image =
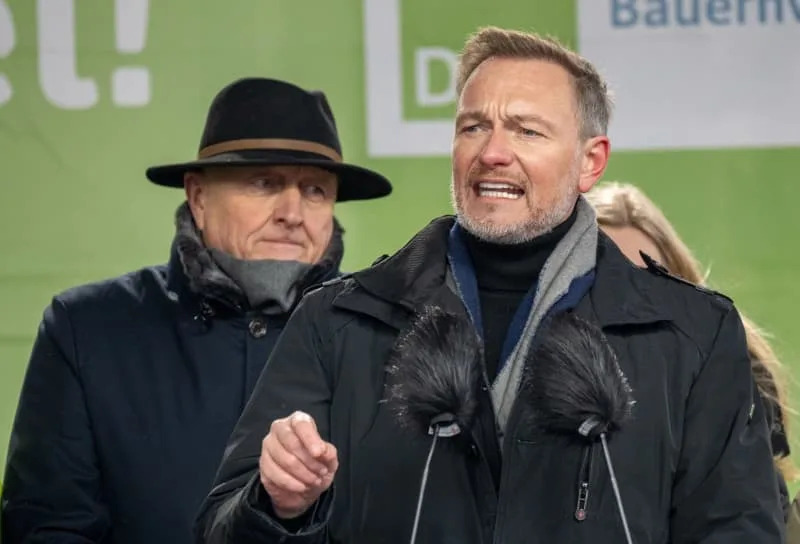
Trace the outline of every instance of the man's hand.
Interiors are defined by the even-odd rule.
[[[295,518],[303,514],[332,483],[338,467],[337,451],[333,444],[323,441],[319,434],[315,422],[309,415],[302,412],[295,412],[288,417],[276,420],[271,425],[269,432],[263,441],[259,464],[261,483],[271,498],[274,510],[278,517],[285,519]]]

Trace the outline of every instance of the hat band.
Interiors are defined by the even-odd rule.
[[[203,159],[225,152],[247,150],[262,150],[267,149],[300,151],[314,153],[325,156],[336,162],[342,162],[342,156],[330,147],[319,143],[305,140],[285,139],[240,139],[238,140],[232,140],[210,145],[201,149],[198,154],[198,158]]]

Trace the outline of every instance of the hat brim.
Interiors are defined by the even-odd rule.
[[[208,167],[241,166],[300,165],[320,167],[332,172],[338,176],[337,201],[364,200],[380,198],[389,195],[392,191],[392,185],[384,176],[368,169],[355,165],[334,161],[319,154],[301,151],[243,150],[244,151],[229,152],[202,159],[181,163],[153,166],[146,170],[146,177],[155,184],[168,187],[184,187],[183,177],[186,172]]]

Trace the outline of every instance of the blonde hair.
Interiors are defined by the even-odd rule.
[[[699,285],[706,285],[708,272],[702,272],[701,266],[660,209],[639,189],[633,185],[616,182],[604,182],[586,194],[586,198],[595,209],[598,223],[602,227],[632,227],[646,235],[656,246],[663,257],[663,265],[672,273],[686,280]],[[761,395],[777,404],[781,411],[784,430],[788,439],[788,425],[790,409],[787,402],[787,389],[784,378],[784,370],[777,356],[767,340],[764,332],[746,316],[740,314],[744,329],[755,382]],[[776,463],[786,480],[797,479],[798,472],[788,457],[776,458]]]
[[[490,26],[480,29],[467,40],[460,56],[457,74],[456,91],[460,95],[468,78],[481,63],[493,57],[502,58],[526,59],[547,61],[560,65],[571,75],[576,96],[582,139],[606,134],[612,107],[611,99],[606,83],[593,65],[587,60],[564,46],[553,38]]]

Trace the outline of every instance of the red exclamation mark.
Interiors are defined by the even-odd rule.
[[[116,47],[119,52],[125,54],[138,54],[144,50],[146,40],[148,23],[149,0],[115,0],[115,25]],[[112,94],[114,103],[121,107],[139,107],[149,104],[151,97],[151,84],[149,68],[141,66],[123,66],[115,69],[112,75]]]

